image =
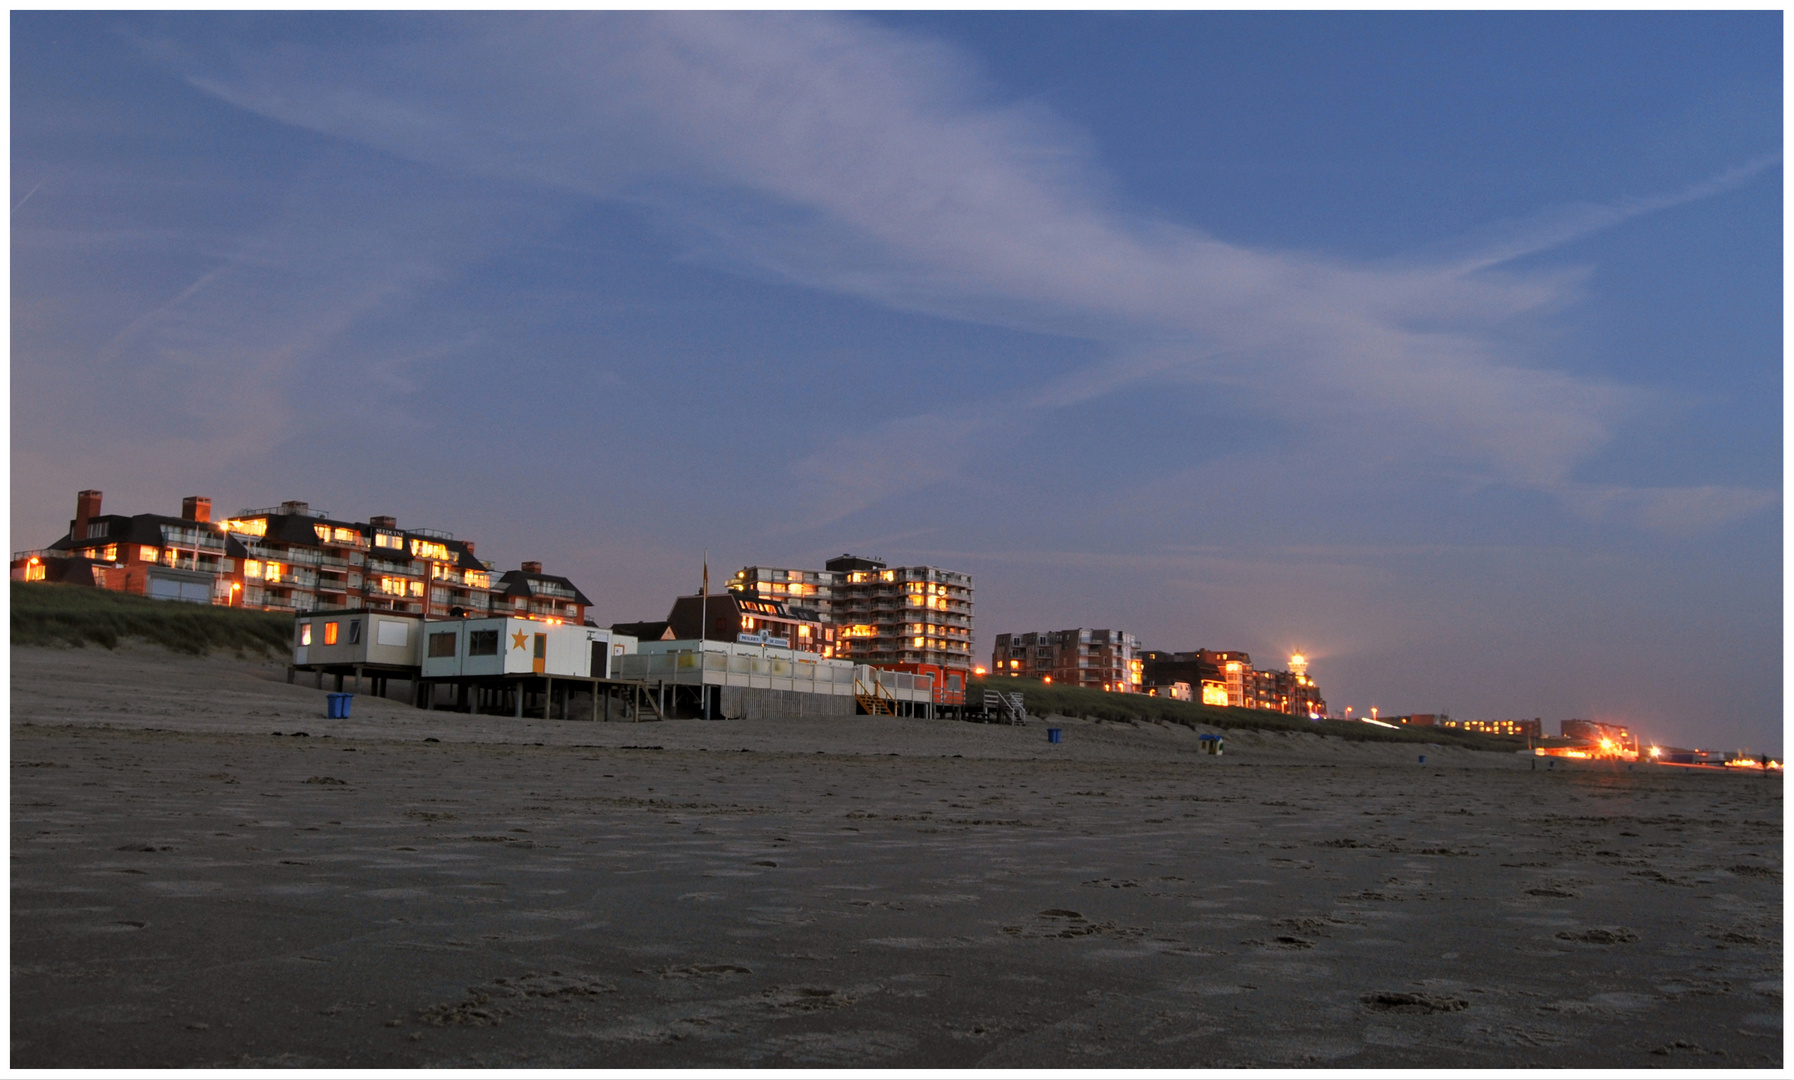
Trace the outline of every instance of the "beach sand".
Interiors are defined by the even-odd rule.
[[[12,1064],[16,1067],[1231,1067],[1754,1067],[1781,1066],[1781,778],[1609,765],[1549,768],[1518,755],[1227,730],[1224,756],[1205,756],[1188,728],[1057,720],[1066,741],[1049,746],[1042,721],[1020,728],[881,718],[609,724],[462,716],[357,696],[350,720],[323,720],[323,694],[268,665],[130,647],[12,651]]]

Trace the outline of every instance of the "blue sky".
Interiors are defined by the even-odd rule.
[[[1781,29],[1779,13],[1505,14],[282,15],[13,14],[13,547],[37,546],[61,533],[79,487],[103,488],[110,512],[168,511],[191,493],[229,509],[299,498],[351,518],[380,513],[473,538],[501,567],[537,557],[582,584],[603,621],[655,618],[710,565],[814,565],[842,550],[972,572],[981,652],[996,633],[1083,625],[1128,628],[1154,648],[1244,648],[1266,662],[1301,648],[1336,708],[1623,720],[1663,739],[1780,750],[1781,741]]]

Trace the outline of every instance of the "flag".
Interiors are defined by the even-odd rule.
[[[701,589],[701,595],[707,595],[708,591],[708,578],[707,555],[705,555],[703,565],[703,573]]]

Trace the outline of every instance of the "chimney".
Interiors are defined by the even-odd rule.
[[[469,541],[463,541],[463,546],[469,555],[473,555],[475,551],[475,541],[467,540]]]
[[[83,490],[78,493],[77,502],[77,516],[70,524],[70,537],[78,541],[86,538],[89,519],[100,515],[102,492],[98,490]]]
[[[528,574],[542,574],[542,564],[538,561],[524,561],[521,565],[521,572]]]
[[[309,511],[309,503],[304,501],[285,501],[280,504],[279,512],[284,515],[306,515]]]
[[[210,514],[211,502],[209,498],[197,496],[190,496],[183,499],[181,517],[185,520],[204,523],[210,521]]]
[[[374,528],[382,528],[392,530],[396,529],[396,518],[392,516],[372,516],[369,520],[369,525]]]

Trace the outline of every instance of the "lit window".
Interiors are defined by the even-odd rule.
[[[118,549],[118,545],[113,544],[105,547],[102,552],[102,561],[113,562],[117,560]]]
[[[403,544],[401,536],[383,533],[377,533],[374,538],[374,546],[379,547],[397,549],[402,548]]]
[[[263,576],[265,581],[276,583],[281,580],[282,568],[280,564],[273,562],[266,562],[264,566]]]
[[[314,524],[313,529],[316,536],[321,540],[329,541],[331,532],[329,525],[319,524]]]
[[[262,565],[260,561],[256,560],[246,560],[244,566],[245,577],[256,578],[262,577]]]
[[[44,581],[46,578],[46,569],[45,565],[34,560],[26,569],[26,581]]]
[[[332,539],[337,542],[353,544],[358,543],[360,539],[359,535],[355,530],[337,527],[332,530]]]
[[[420,581],[410,581],[408,584],[409,594],[413,597],[422,597],[424,594],[424,583]]]
[[[299,644],[302,646],[310,646],[312,638],[312,624],[308,622],[300,624],[300,637]]]
[[[140,553],[139,557],[141,561],[146,562],[153,563],[157,561],[159,557],[159,550],[154,547],[144,546],[140,548]]]
[[[410,553],[415,557],[425,557],[447,561],[450,557],[445,545],[439,542],[414,538],[410,542]]]
[[[324,645],[336,645],[338,638],[339,624],[334,621],[330,621],[325,624],[324,639]]]
[[[912,640],[915,647],[920,648],[924,646],[926,639],[922,637],[917,637]]]
[[[254,536],[265,536],[267,523],[265,518],[256,518],[254,519],[227,519],[223,524],[224,529],[230,532]]]

